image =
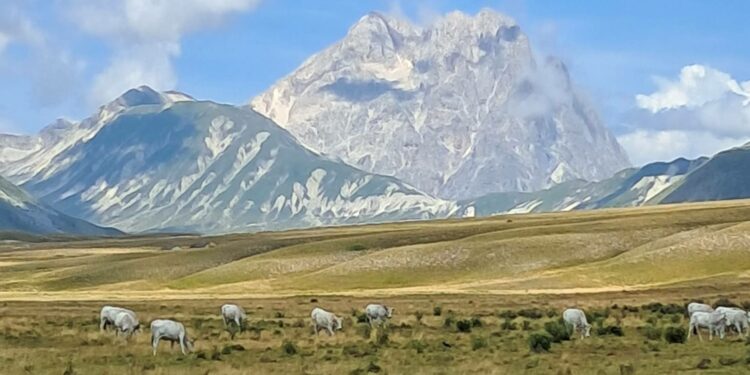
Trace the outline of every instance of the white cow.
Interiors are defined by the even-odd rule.
[[[116,314],[114,321],[115,334],[121,333],[126,334],[126,337],[129,337],[133,335],[133,333],[140,330],[140,324],[137,317],[129,311],[121,311]]]
[[[390,307],[380,304],[368,304],[365,309],[366,316],[371,327],[373,326],[373,321],[377,321],[381,325],[386,320],[392,318],[394,308]]]
[[[105,330],[109,325],[114,326],[116,317],[118,313],[122,312],[126,312],[132,315],[132,316],[137,322],[137,315],[131,310],[125,308],[113,306],[103,306],[100,312],[100,331]]]
[[[725,329],[727,321],[727,318],[725,314],[720,312],[707,312],[697,311],[692,314],[690,318],[688,338],[695,332],[701,341],[700,328],[707,328],[709,331],[709,337],[711,341],[714,333],[718,332],[722,340],[725,335]]]
[[[688,304],[687,308],[688,314],[689,317],[693,315],[693,313],[698,312],[705,312],[709,313],[714,311],[714,309],[709,305],[701,303],[695,302],[693,302]]]
[[[317,307],[312,310],[311,315],[312,322],[314,330],[316,335],[319,334],[319,330],[326,329],[330,337],[334,335],[334,330],[341,330],[343,327],[341,318],[332,313],[318,307]]]
[[[191,352],[193,348],[193,340],[189,339],[183,324],[172,320],[166,320],[158,319],[151,322],[151,339],[153,351],[155,357],[160,339],[161,340],[170,341],[173,347],[175,342],[179,343],[183,355],[187,354],[186,349]]]
[[[738,333],[738,334],[742,334],[747,335],[749,331],[750,319],[750,313],[747,312],[739,308],[731,307],[717,307],[715,311],[725,314],[727,319],[727,326],[733,326]]]
[[[234,322],[241,331],[243,329],[243,325],[246,320],[246,314],[243,308],[237,305],[233,304],[225,304],[221,306],[221,313],[225,328],[228,327],[229,322]]]
[[[572,309],[566,309],[563,313],[563,319],[566,325],[571,326],[581,335],[581,340],[585,337],[590,337],[590,333],[591,325],[587,321],[585,314],[582,310],[578,309],[570,308]]]

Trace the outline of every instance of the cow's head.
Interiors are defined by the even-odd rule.
[[[341,330],[343,327],[343,322],[342,318],[338,317],[334,317],[334,318],[336,325],[335,329],[337,330]]]
[[[188,351],[192,352],[194,347],[194,344],[195,340],[187,337],[186,335],[185,340],[185,344],[187,348]]]
[[[393,311],[395,310],[394,308],[390,307],[385,307],[387,313],[387,317],[390,318],[392,318]]]

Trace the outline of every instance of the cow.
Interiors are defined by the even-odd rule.
[[[334,330],[341,330],[343,327],[342,323],[342,319],[334,314],[323,309],[318,307],[317,307],[312,310],[311,315],[312,323],[314,330],[315,334],[318,335],[320,330],[326,329],[330,337],[334,335]]]
[[[160,340],[170,341],[173,347],[175,342],[179,343],[183,355],[187,354],[186,350],[192,352],[194,340],[189,339],[183,324],[172,320],[158,319],[151,322],[151,341],[153,350],[153,354],[155,357]]]
[[[591,325],[587,321],[585,314],[582,310],[578,309],[571,308],[567,309],[563,313],[563,319],[566,325],[571,327],[577,331],[581,335],[581,339],[586,337],[590,337],[590,333]]]
[[[750,320],[750,314],[743,310],[739,308],[733,307],[717,307],[715,311],[725,314],[727,319],[727,325],[734,328],[739,334],[743,334],[747,337]]]
[[[137,322],[137,315],[131,310],[125,308],[113,306],[103,306],[100,312],[100,331],[104,331],[109,326],[114,326],[116,317],[118,313],[122,312],[126,312],[132,315]]]
[[[714,311],[714,309],[709,305],[701,303],[695,302],[691,302],[693,303],[689,303],[687,307],[688,317],[690,317],[696,312],[705,312],[710,313]]]
[[[243,308],[237,305],[233,304],[225,304],[221,306],[221,312],[222,318],[225,328],[228,327],[229,322],[234,322],[239,329],[243,331],[243,325],[246,320],[246,314]]]
[[[368,304],[365,308],[365,313],[367,317],[369,323],[372,328],[373,324],[373,321],[375,321],[382,325],[386,320],[391,318],[394,310],[393,308],[380,304]]]
[[[700,328],[707,328],[709,331],[709,339],[712,340],[714,332],[718,332],[722,340],[725,335],[725,329],[727,321],[727,318],[725,314],[720,312],[707,312],[697,311],[692,314],[690,318],[689,327],[688,338],[695,332],[701,341]]]
[[[128,311],[119,311],[116,315],[114,320],[115,334],[122,333],[128,337],[132,336],[135,332],[140,330],[140,323],[135,315]]]

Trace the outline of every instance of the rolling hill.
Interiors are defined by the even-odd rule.
[[[456,209],[455,203],[434,198],[394,178],[364,172],[335,159],[317,154],[303,147],[286,131],[268,119],[249,109],[203,101],[197,101],[186,95],[172,92],[158,93],[146,86],[127,92],[91,117],[79,123],[64,123],[44,130],[35,140],[24,144],[43,144],[40,148],[29,148],[23,156],[3,164],[2,169],[31,193],[61,211],[99,224],[116,227],[130,232],[159,231],[210,233],[278,229],[308,226],[418,219],[450,216]]]
[[[8,232],[21,232],[29,234],[45,235],[50,234],[61,234],[95,236],[111,236],[122,235],[120,231],[110,228],[99,227],[83,220],[65,215],[39,202],[24,191],[0,176],[0,239],[17,237]]]
[[[119,297],[198,296],[246,295],[259,296],[326,294],[503,293],[573,293],[668,288],[694,284],[709,285],[714,280],[749,281],[750,247],[746,234],[750,220],[750,201],[721,202],[505,216],[488,218],[397,223],[202,237],[195,236],[136,238],[102,241],[93,240],[63,243],[0,246],[0,295],[30,297],[31,291],[97,299],[117,289]]]

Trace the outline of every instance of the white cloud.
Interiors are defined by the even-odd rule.
[[[750,82],[739,83],[728,74],[703,65],[690,65],[682,68],[678,80],[674,81],[661,78],[656,78],[659,91],[649,95],[636,95],[636,101],[639,107],[655,113],[664,110],[674,109],[682,107],[692,108],[702,106],[716,100],[721,100],[729,94],[737,95],[745,99],[745,106],[750,95]]]
[[[109,100],[130,88],[145,84],[160,90],[173,89],[177,82],[177,78],[172,61],[179,56],[181,39],[187,34],[203,29],[220,25],[229,15],[249,10],[256,6],[261,0],[79,0],[73,3],[70,14],[75,24],[87,33],[104,39],[110,43],[115,50],[109,66],[95,77],[90,97],[92,101],[99,103]]]
[[[619,141],[628,152],[633,162],[640,164],[658,160],[670,160],[681,156],[691,158],[702,156],[710,156],[725,149],[743,144],[750,140],[750,81],[740,82],[732,78],[730,74],[703,65],[691,65],[683,68],[676,80],[657,79],[658,90],[650,95],[636,95],[636,104],[639,109],[631,113],[627,121],[633,130],[619,137]]]
[[[703,156],[711,156],[720,151],[746,143],[747,139],[741,138],[719,137],[706,131],[658,130],[650,130],[640,129],[618,137],[618,141],[628,153],[631,160],[635,165],[643,165],[655,161],[670,161],[680,157],[691,159]]]

